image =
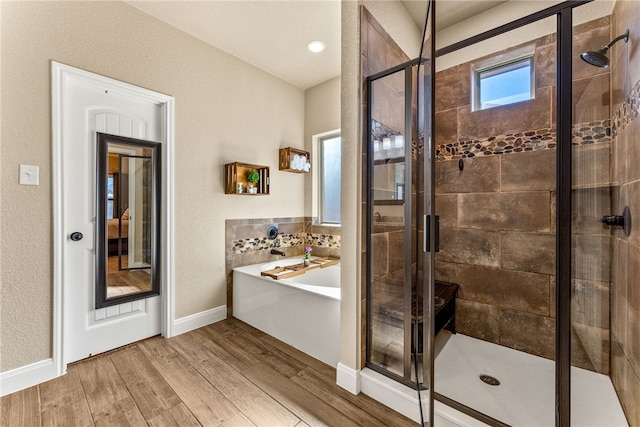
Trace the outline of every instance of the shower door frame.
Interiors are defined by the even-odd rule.
[[[552,16],[557,16],[556,32],[557,36],[556,79],[557,84],[556,111],[556,138],[558,142],[556,156],[556,303],[555,420],[556,427],[569,426],[571,417],[571,259],[572,252],[571,219],[572,206],[571,195],[572,171],[572,81],[573,9],[594,0],[568,0],[535,13],[442,48],[435,51],[435,58],[442,56],[510,31]],[[478,419],[478,412],[435,392],[435,399]]]
[[[366,211],[367,219],[365,228],[366,236],[366,265],[371,266],[371,239],[373,211],[373,187],[372,183],[374,162],[374,154],[371,147],[372,95],[372,82],[400,72],[404,72],[404,88],[405,92],[404,103],[405,110],[404,129],[405,142],[404,147],[404,209],[403,213],[405,222],[404,227],[404,250],[405,254],[404,279],[405,312],[411,313],[411,260],[411,236],[412,213],[413,205],[411,195],[413,191],[412,180],[412,165],[411,160],[413,116],[411,112],[413,87],[412,80],[412,72],[418,64],[419,59],[414,59],[366,77],[367,112],[366,117],[367,130],[366,134],[367,148],[367,167],[366,178],[367,198]],[[411,315],[404,317],[403,326],[404,330],[403,347],[404,351],[403,360],[404,375],[401,376],[383,369],[369,362],[371,355],[371,345],[366,345],[366,365],[371,369],[406,385],[412,386],[411,381],[406,379],[411,376],[411,353],[405,350],[411,347]],[[372,281],[371,269],[369,266],[366,270],[367,342],[370,343],[372,339],[370,324],[371,306],[372,298],[370,285]]]

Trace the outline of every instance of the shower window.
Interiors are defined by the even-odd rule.
[[[534,78],[534,63],[533,54],[526,57],[480,68],[476,68],[474,72],[475,87],[474,88],[474,102],[475,110],[482,110],[528,100],[535,97]]]

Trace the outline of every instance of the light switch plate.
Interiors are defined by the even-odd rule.
[[[39,166],[27,165],[20,165],[20,171],[19,176],[20,174],[19,184],[24,185],[39,185]]]

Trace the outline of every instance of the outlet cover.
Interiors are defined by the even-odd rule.
[[[24,185],[35,185],[35,186],[39,185],[39,166],[27,165],[20,165],[20,173],[19,184]]]

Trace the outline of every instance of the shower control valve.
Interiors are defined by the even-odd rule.
[[[624,216],[620,215],[611,215],[607,216],[603,216],[602,221],[605,224],[609,226],[624,226]]]
[[[631,212],[629,206],[625,206],[624,210],[622,215],[606,215],[602,217],[602,221],[605,225],[612,226],[622,227],[624,231],[625,236],[629,237],[631,230],[632,221]]]

